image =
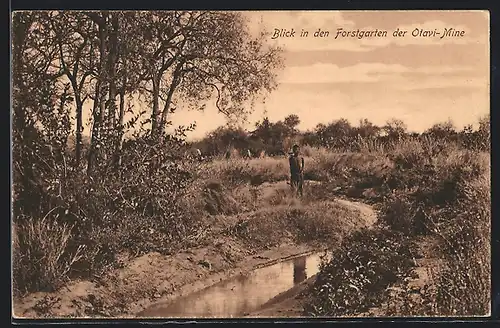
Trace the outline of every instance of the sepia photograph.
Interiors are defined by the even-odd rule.
[[[299,318],[434,317],[485,317],[491,314],[490,16],[488,11],[281,11],[203,11],[32,10],[11,12],[11,285],[13,318],[52,319]]]

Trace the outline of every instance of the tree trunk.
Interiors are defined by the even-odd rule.
[[[26,145],[30,139],[24,107],[20,102],[23,98],[23,93],[26,91],[22,80],[23,64],[23,52],[26,35],[31,23],[22,22],[22,17],[26,14],[22,13],[13,14],[13,26],[14,28],[12,56],[13,54],[13,86],[15,90],[13,100],[13,133],[14,151],[13,155],[18,157],[17,160],[20,165],[20,171],[17,173],[21,175],[21,186],[17,192],[18,196],[16,200],[21,200],[23,206],[19,209],[25,212],[36,211],[36,207],[35,200],[30,197],[33,187],[32,182],[34,179],[34,174],[32,164],[28,156],[28,152]],[[14,213],[15,217],[21,213]],[[15,156],[12,160],[16,161]]]
[[[151,135],[154,140],[157,137],[158,133],[158,129],[159,97],[160,89],[161,77],[157,76],[153,78],[153,103],[151,119]]]
[[[99,63],[99,74],[96,85],[95,96],[93,110],[93,125],[90,149],[88,159],[87,174],[90,175],[93,173],[96,162],[96,159],[101,136],[101,127],[105,106],[105,94],[106,92],[104,87],[105,73],[105,67],[104,60],[105,62],[106,31],[105,22],[103,22],[98,24],[100,62]]]
[[[95,90],[95,96],[93,104],[92,114],[93,118],[91,136],[89,151],[88,156],[87,174],[90,175],[92,174],[94,167],[96,148],[96,143],[98,142],[99,124],[99,115],[98,110],[99,112],[100,90],[100,84],[101,84],[100,80],[97,80]]]
[[[82,140],[83,124],[82,114],[83,110],[83,102],[81,98],[81,95],[76,78],[76,76],[69,73],[66,73],[67,76],[71,83],[73,89],[73,93],[75,98],[76,112],[76,138],[75,149],[76,163],[76,167],[80,167],[81,157]],[[82,79],[82,85],[84,82]]]
[[[73,92],[75,98],[76,112],[76,138],[75,149],[76,165],[77,169],[80,166],[81,156],[82,139],[83,125],[82,119],[83,103],[81,98],[81,94],[78,86],[76,74],[74,75],[70,73],[66,73],[66,75],[70,81],[72,86]],[[80,82],[83,83],[84,81]]]
[[[76,111],[76,143],[75,147],[76,157],[76,167],[80,167],[81,157],[82,141],[83,123],[82,114],[83,108],[83,104],[81,100],[79,93],[75,93]]]
[[[180,70],[182,66],[183,65],[179,65],[174,72],[172,82],[170,86],[166,101],[165,102],[161,117],[160,125],[159,130],[160,136],[163,136],[165,129],[166,121],[168,113],[169,112],[173,96],[174,93],[180,81]]]
[[[108,67],[109,75],[109,91],[108,114],[108,122],[111,129],[115,129],[116,111],[116,95],[117,93],[115,75],[116,77],[116,65],[118,57],[117,43],[118,23],[118,17],[116,14],[112,14],[112,30],[110,34],[110,42]]]
[[[124,126],[124,122],[125,94],[125,87],[123,86],[121,90],[120,91],[119,114],[118,129],[118,138],[116,147],[115,156],[116,160],[115,165],[116,170],[119,171],[121,167],[122,163],[122,152],[123,142]],[[126,80],[126,77],[123,79]],[[125,85],[126,81],[124,84]]]
[[[166,100],[164,106],[161,117],[159,128],[159,133],[160,137],[162,137],[165,131],[165,127],[167,118],[168,112],[170,109],[171,102],[172,102],[173,89],[171,86],[171,89],[170,89]]]
[[[16,28],[14,33],[13,52],[13,69],[12,73],[13,77],[13,86],[18,99],[14,99],[14,124],[13,128],[17,131],[20,138],[19,142],[22,144],[23,138],[26,132],[26,121],[24,109],[19,103],[23,90],[24,90],[22,78],[23,62],[23,56],[22,56],[25,38],[30,25],[20,21],[24,13],[18,13],[13,16],[14,25]]]

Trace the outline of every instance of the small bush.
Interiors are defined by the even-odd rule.
[[[209,214],[214,215],[220,214],[229,215],[239,213],[241,209],[240,205],[220,183],[216,182],[210,182],[205,185],[203,192],[204,208]]]
[[[417,207],[404,193],[400,193],[398,194],[393,194],[387,199],[383,206],[383,212],[384,214],[382,218],[383,222],[388,225],[389,229],[395,230],[407,234],[411,234],[415,231],[416,222],[415,222],[418,217]]]
[[[439,312],[436,306],[436,289],[435,282],[431,281],[423,286],[419,287],[410,285],[409,279],[404,279],[397,287],[392,289],[387,295],[386,301],[381,310],[381,316],[395,316],[399,317],[418,316],[443,316]]]
[[[457,261],[449,261],[447,268],[440,273],[437,282],[437,293],[435,301],[437,305],[438,311],[441,315],[475,316],[482,315],[489,315],[491,310],[490,306],[491,302],[490,266],[489,264],[490,258],[485,256],[484,251],[471,258],[463,259],[463,262]]]
[[[332,252],[330,260],[322,263],[316,280],[312,289],[313,301],[305,307],[306,315],[317,316],[348,316],[363,312],[374,306],[380,305],[383,301],[383,292],[388,286],[409,275],[413,265],[410,240],[401,233],[380,229],[362,229],[344,239],[340,247]]]

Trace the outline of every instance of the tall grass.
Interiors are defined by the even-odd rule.
[[[59,287],[66,282],[69,273],[74,263],[78,261],[82,256],[85,247],[82,245],[71,251],[70,243],[72,236],[72,227],[66,224],[61,224],[51,219],[48,215],[39,220],[29,220],[20,223],[13,226],[13,278],[14,290],[16,294],[22,294],[34,290],[51,291]]]
[[[228,186],[235,186],[246,183],[250,183],[258,185],[264,182],[273,182],[287,179],[289,174],[287,157],[266,157],[257,159],[233,158],[228,160],[222,159],[215,160],[199,167],[198,173],[198,177],[203,180],[211,179],[222,182]]]
[[[491,212],[490,177],[489,167],[480,176],[470,181],[463,182],[460,191],[463,197],[457,204],[458,213],[447,226],[440,229],[439,235],[443,240],[443,252],[448,266],[438,275],[437,302],[439,311],[444,314],[453,315],[488,315],[490,311],[491,269],[491,248],[490,250]]]

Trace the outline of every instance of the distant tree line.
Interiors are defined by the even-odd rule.
[[[404,140],[406,138],[425,138],[456,143],[462,147],[478,150],[488,151],[490,147],[490,124],[489,115],[479,119],[479,128],[474,130],[471,124],[458,130],[451,121],[444,122],[435,124],[428,129],[421,133],[410,132],[403,120],[389,119],[384,126],[378,126],[366,119],[361,119],[358,125],[352,125],[347,119],[340,119],[327,124],[321,123],[311,130],[305,131],[299,131],[300,118],[294,113],[276,122],[271,122],[267,117],[255,124],[255,130],[247,131],[240,127],[234,127],[226,126],[218,128],[201,140],[192,143],[192,146],[196,147],[208,156],[218,156],[229,150],[235,150],[242,154],[249,150],[255,157],[264,152],[270,156],[287,154],[294,143],[342,151],[357,151],[359,147],[359,141],[370,141],[384,143]]]

